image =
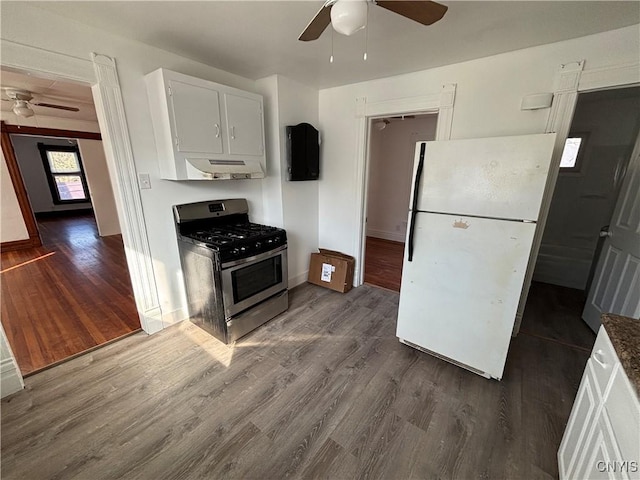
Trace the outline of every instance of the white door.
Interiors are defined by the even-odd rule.
[[[218,91],[182,82],[170,80],[170,87],[171,95],[170,99],[173,117],[176,150],[184,153],[209,154],[219,154],[223,152]]]
[[[264,148],[262,110],[260,101],[253,98],[230,94],[225,94],[225,99],[227,123],[227,131],[229,146],[229,153],[233,154],[242,155],[262,156]]]
[[[635,318],[640,318],[640,135],[635,146],[610,224],[608,237],[601,252],[582,317],[596,333],[601,325],[600,317],[602,313],[614,313]]]

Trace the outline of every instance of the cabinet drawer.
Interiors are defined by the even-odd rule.
[[[612,377],[616,367],[619,363],[617,356],[603,326],[600,329],[588,362],[592,367],[598,389],[602,398],[605,395],[607,386]]]

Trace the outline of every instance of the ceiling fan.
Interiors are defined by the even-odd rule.
[[[394,0],[327,0],[299,37],[300,41],[309,41],[318,39],[325,29],[331,23],[336,31],[345,35],[350,35],[366,26],[367,10],[367,1],[424,25],[430,25],[440,20],[446,12],[448,7],[433,1],[421,0],[414,1]]]
[[[2,98],[3,101],[12,101],[14,104],[12,111],[18,116],[27,118],[33,116],[35,112],[33,110],[30,106],[37,106],[68,111],[74,112],[78,112],[80,108],[41,102],[32,102],[33,98],[33,94],[28,90],[10,87],[4,87],[3,90],[7,98]]]

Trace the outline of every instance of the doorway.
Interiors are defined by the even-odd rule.
[[[367,190],[365,203],[366,209],[364,271],[364,282],[373,285],[395,291],[400,291],[405,238],[407,229],[407,216],[411,190],[413,167],[416,142],[435,140],[438,114],[406,114],[369,119],[369,157]]]
[[[97,124],[81,116],[82,120],[70,118],[73,106],[59,117],[34,106],[32,114],[25,118],[15,116],[11,125],[3,125],[3,135],[10,139],[2,144],[7,163],[13,162],[21,184],[25,186],[27,203],[42,244],[22,245],[18,242],[2,243],[11,247],[2,251],[2,323],[22,374],[28,375],[137,331],[140,325],[135,304],[111,185],[100,135],[77,131],[78,139],[72,136],[75,130],[33,127],[17,128],[23,122],[67,127]],[[41,79],[12,72],[3,77],[3,86],[18,86],[24,89],[26,82],[32,82],[31,90],[44,97],[48,92],[46,85],[51,84],[55,102],[70,106],[72,98],[59,95],[66,89],[66,82]],[[75,98],[81,105],[86,97],[92,99],[90,88],[73,85],[73,89],[85,89]]]
[[[564,152],[536,264],[531,291],[534,295],[542,293],[554,301],[572,305],[571,310],[581,317],[594,276],[610,223],[640,129],[640,87],[627,87],[579,94]],[[555,335],[562,325],[545,325],[547,335]]]

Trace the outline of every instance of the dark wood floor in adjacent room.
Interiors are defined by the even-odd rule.
[[[120,234],[99,238],[94,217],[90,213],[81,215],[39,219],[38,224],[43,243],[42,247],[1,253],[2,322],[21,371],[25,375],[92,348],[136,331],[140,328]]]
[[[405,244],[398,242],[372,237],[366,237],[365,259],[364,272],[364,282],[369,284],[378,286],[399,292],[401,283],[404,248]]]
[[[555,320],[565,323],[554,331],[573,335],[565,343],[545,339],[556,312],[547,305],[565,296],[552,296],[552,289],[533,289],[534,300],[525,313],[523,328],[530,333],[513,339],[502,382],[488,380],[399,343],[394,333],[399,294],[365,285],[343,295],[308,283],[290,291],[290,309],[228,348],[188,321],[151,336],[137,334],[26,379],[26,389],[2,401],[2,479],[206,479],[359,478],[392,479],[509,479],[558,478],[556,454],[589,353],[582,347],[593,343],[595,336],[579,319],[580,311],[569,314],[564,307]]]

